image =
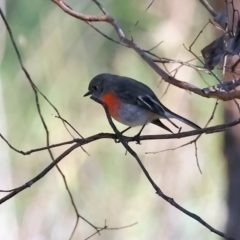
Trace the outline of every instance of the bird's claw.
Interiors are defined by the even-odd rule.
[[[135,143],[141,145],[140,139],[140,135],[138,134],[136,135],[132,138],[132,140],[137,142]]]
[[[136,135],[134,137],[133,136],[131,140],[131,138],[127,141],[126,141],[128,145],[129,141],[136,141],[136,145],[137,144],[141,145],[140,139],[140,135],[138,134]],[[115,140],[114,138],[115,143],[120,143],[121,142],[119,138],[116,136]]]

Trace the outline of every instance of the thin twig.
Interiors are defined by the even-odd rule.
[[[209,12],[214,18],[218,15],[217,14],[215,10],[213,8],[209,3],[207,0],[199,0]]]
[[[224,131],[239,124],[240,124],[240,118],[228,123],[217,125],[210,127],[194,130],[184,132],[180,132],[171,134],[151,135],[144,135],[139,137],[139,140],[143,141],[150,140],[176,139],[187,138],[185,137],[195,136],[201,134],[209,134],[211,133]],[[50,148],[54,148],[75,143],[79,143],[80,145],[81,146],[97,140],[104,139],[110,139],[114,140],[116,139],[116,135],[115,134],[107,133],[101,133],[82,139],[73,139],[73,140],[55,144],[26,151],[19,150],[14,147],[4,138],[2,134],[0,134],[0,137],[7,143],[10,148],[19,153],[23,155],[29,155],[32,153],[47,150]],[[132,142],[135,140],[131,137],[123,136],[124,140],[128,142]],[[6,191],[10,191],[12,190],[8,190]]]
[[[95,22],[99,22],[99,21],[108,23],[112,25],[116,32],[118,36],[121,43],[128,47],[133,49],[137,54],[139,54],[146,63],[167,82],[177,87],[207,98],[216,98],[221,100],[226,101],[236,98],[240,99],[240,91],[226,92],[221,92],[217,91],[213,92],[207,92],[209,93],[204,92],[199,88],[191,84],[177,79],[173,77],[168,74],[156,64],[149,54],[145,52],[140,48],[130,39],[126,38],[124,33],[121,27],[118,22],[109,15],[95,16],[78,13],[76,12],[61,0],[50,0],[59,6],[63,11],[70,15],[83,21]],[[219,78],[212,72],[212,75],[217,79]]]
[[[146,177],[156,192],[157,196],[158,195],[169,203],[176,208],[190,217],[194,219],[200,223],[208,229],[216,234],[229,240],[233,240],[233,239],[222,232],[214,228],[197,215],[187,210],[174,201],[174,199],[164,194],[161,190],[156,184],[151,177],[138,156],[135,151],[132,150],[132,149],[124,139],[123,137],[114,124],[108,111],[107,105],[104,103],[93,97],[91,97],[93,100],[99,103],[104,107],[107,118],[109,123],[117,136],[119,140],[127,151],[134,157],[141,168]]]
[[[0,14],[3,20],[11,40],[12,44],[17,55],[18,60],[20,64],[21,68],[29,82],[32,89],[34,93],[35,98],[35,102],[37,110],[39,116],[45,132],[46,138],[46,143],[48,147],[50,146],[50,135],[49,130],[42,113],[40,103],[39,105],[39,100],[38,93],[43,96],[46,101],[51,105],[56,112],[60,118],[60,114],[56,107],[52,104],[46,96],[40,91],[39,90],[32,80],[30,75],[24,65],[19,51],[15,41],[10,27],[3,13],[1,7],[0,9]],[[58,164],[54,165],[57,169],[62,178],[65,187],[68,194],[73,207],[77,215],[81,216],[78,212],[71,192],[64,174],[58,165],[56,165]],[[48,148],[47,149],[49,154],[52,161],[54,161],[54,157],[52,152],[50,148]],[[63,122],[64,125],[67,130],[65,123]],[[83,151],[87,152],[81,147]],[[14,192],[10,193],[13,194]],[[77,218],[76,221],[78,221]],[[20,191],[15,191],[18,192]]]

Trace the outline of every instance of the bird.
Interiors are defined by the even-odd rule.
[[[170,120],[174,118],[190,126],[195,129],[201,129],[199,126],[187,119],[173,112],[163,105],[152,90],[148,86],[141,82],[131,78],[107,73],[101,73],[94,77],[90,82],[88,88],[88,92],[83,96],[85,97],[90,95],[101,102],[105,103],[112,118],[129,127],[120,133],[122,134],[133,127],[142,126],[141,130],[139,132],[135,137],[135,139],[139,138],[142,131],[146,124],[151,123],[156,125],[164,129],[169,132],[174,133],[169,128],[160,121],[160,119],[166,119],[173,125],[178,128],[180,128]]]

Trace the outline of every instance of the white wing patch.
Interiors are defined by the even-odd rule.
[[[152,111],[153,112],[158,114],[163,117],[167,117],[165,115],[165,111],[163,107],[158,103],[160,102],[158,102],[150,97],[151,96],[141,96],[137,97],[138,101],[139,99],[143,105],[147,106],[148,110]]]
[[[171,124],[177,128],[180,128],[168,118],[170,117],[170,116],[174,118],[176,117],[172,115],[166,111],[163,107],[161,103],[153,99],[149,96],[140,96],[136,99],[139,100],[141,105],[146,109],[160,116],[158,117],[160,118],[164,118],[170,122]]]

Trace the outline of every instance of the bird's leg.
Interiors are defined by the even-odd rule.
[[[178,133],[180,133],[182,129],[182,127],[180,127]]]
[[[129,130],[130,129],[132,128],[130,127],[127,128],[120,133],[122,134]]]
[[[140,142],[139,138],[141,134],[141,133],[146,125],[147,124],[144,124],[138,134],[133,137],[133,140],[136,141],[137,144],[140,144]]]
[[[122,135],[124,135],[122,134],[130,129],[132,128],[130,127],[127,128],[121,132],[119,133]],[[115,141],[115,143],[119,143],[120,141],[120,140],[116,138]]]
[[[140,144],[140,142],[139,138],[141,134],[141,133],[146,125],[147,124],[144,124],[138,134],[133,137],[133,141],[136,141],[137,144]],[[120,131],[121,136],[122,134],[132,128],[130,127],[127,128],[121,132]],[[115,139],[115,142],[118,143],[121,141],[119,139]]]

